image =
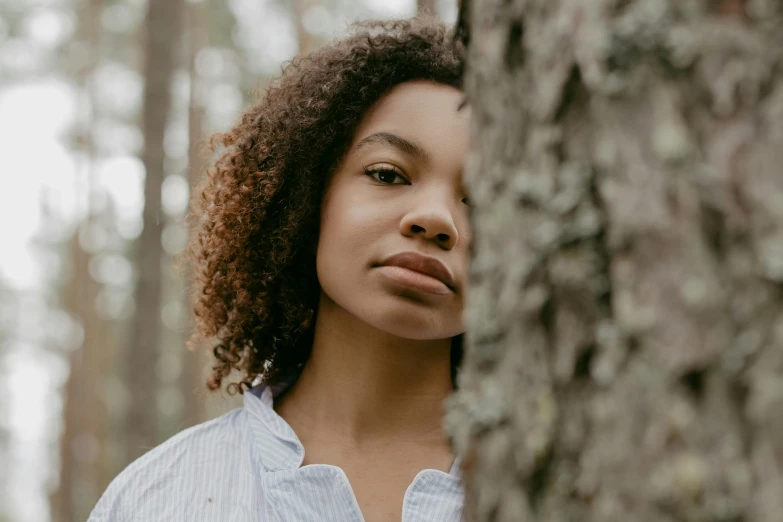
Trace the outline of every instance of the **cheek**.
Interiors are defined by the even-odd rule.
[[[374,261],[370,255],[372,251],[371,245],[378,236],[379,224],[377,220],[378,212],[373,206],[339,194],[335,194],[322,209],[318,247],[318,263],[326,269],[336,268],[343,270],[349,266],[354,266],[360,263],[365,264]]]
[[[363,288],[370,265],[376,258],[372,244],[373,227],[368,227],[366,216],[364,211],[340,198],[333,198],[323,210],[320,225],[321,226],[316,254],[316,274],[322,291],[333,301],[343,308],[350,309],[353,304],[364,295]]]

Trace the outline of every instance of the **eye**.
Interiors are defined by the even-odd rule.
[[[470,202],[468,197],[466,197],[462,199],[462,202],[469,206],[471,206]]]
[[[394,169],[386,167],[382,168],[369,168],[365,166],[364,169],[365,174],[385,184],[404,184],[408,181]],[[393,183],[394,177],[399,177],[404,183]]]

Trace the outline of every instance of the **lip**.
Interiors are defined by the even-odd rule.
[[[414,251],[403,251],[390,256],[381,261],[377,266],[401,267],[436,279],[445,285],[451,292],[455,292],[455,284],[453,275],[446,265],[439,260],[433,257],[424,255]]]

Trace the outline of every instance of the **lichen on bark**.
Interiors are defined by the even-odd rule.
[[[464,178],[473,202],[474,241],[466,316],[466,351],[457,392],[447,400],[445,430],[464,459],[467,521],[779,521],[783,512],[783,3],[770,0],[473,0],[460,6],[460,33],[468,48],[466,90],[472,114],[472,143]]]

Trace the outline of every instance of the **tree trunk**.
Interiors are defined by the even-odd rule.
[[[195,63],[199,51],[206,47],[208,34],[204,6],[196,2],[187,4],[186,10],[188,26],[188,43],[190,86],[190,93],[188,115],[188,183],[192,197],[201,178],[205,158],[202,153],[205,137],[203,132],[204,116],[202,79],[197,74]],[[184,399],[183,424],[187,427],[192,426],[204,420],[204,404],[206,392],[206,378],[203,367],[208,364],[206,348],[203,344],[190,347],[189,341],[195,328],[195,319],[191,305],[192,282],[193,270],[189,265],[183,273],[186,280],[183,304],[186,315],[183,344],[189,346],[190,350],[183,350],[183,370],[180,377],[180,381]],[[188,233],[192,231],[193,226],[188,226]]]
[[[437,14],[436,0],[417,0],[417,14],[427,13],[432,14]]]
[[[305,14],[309,8],[318,4],[317,0],[295,0],[292,2],[293,16],[297,32],[298,46],[298,54],[301,55],[307,54],[316,48],[318,44],[318,39],[306,29],[303,23],[303,19]]]
[[[458,390],[447,402],[446,430],[464,459],[467,521],[719,521],[774,522],[783,512],[783,174],[783,4],[769,0],[725,1],[687,0],[475,0],[460,7],[459,36],[468,46],[466,89],[472,113],[473,141],[464,178],[473,202],[473,238],[467,318],[467,347]]]
[[[80,247],[77,233],[70,241],[71,277],[64,300],[65,309],[79,321],[84,333],[83,343],[69,355],[69,374],[63,394],[63,429],[59,442],[60,463],[58,487],[50,496],[53,522],[67,522],[85,520],[110,481],[106,448],[108,421],[107,407],[102,393],[112,350],[112,344],[108,321],[95,314],[95,303],[100,286],[89,277],[88,265],[92,256]],[[88,226],[92,220],[87,220],[84,226]]]
[[[106,446],[108,423],[108,411],[103,393],[105,376],[109,370],[112,343],[108,321],[96,314],[95,303],[101,286],[89,275],[89,265],[92,255],[83,249],[79,241],[80,231],[95,225],[100,218],[93,215],[94,159],[96,154],[90,134],[94,121],[94,84],[86,80],[95,72],[100,44],[100,16],[104,0],[91,0],[79,11],[79,37],[85,42],[89,55],[84,67],[75,73],[85,86],[80,98],[82,120],[76,129],[78,142],[83,146],[84,158],[82,166],[86,181],[86,189],[79,191],[86,199],[87,217],[67,243],[67,256],[70,262],[70,278],[63,296],[63,308],[80,323],[84,335],[80,346],[75,347],[68,357],[69,375],[62,394],[63,410],[62,414],[63,428],[58,441],[59,455],[58,486],[50,495],[51,519],[55,522],[68,522],[87,519],[91,509],[110,480]]]
[[[161,233],[163,222],[161,204],[161,186],[164,175],[164,158],[163,137],[171,103],[170,88],[180,30],[181,0],[154,0],[149,2],[146,24],[146,56],[142,124],[144,139],[143,161],[146,172],[144,195],[143,230],[137,244],[135,310],[126,351],[127,363],[127,385],[131,393],[131,403],[128,410],[126,431],[128,444],[126,459],[132,462],[157,443],[157,379],[155,373],[161,329],[161,307],[162,257]]]

